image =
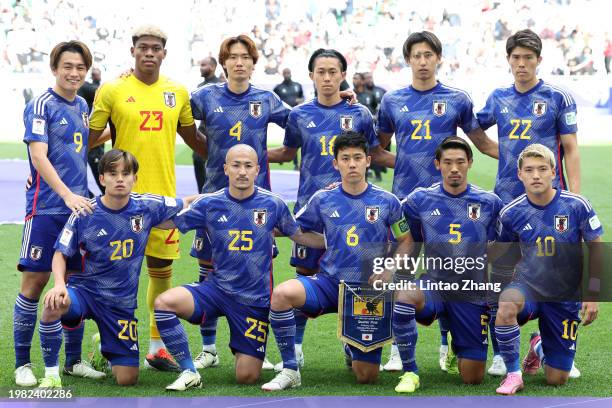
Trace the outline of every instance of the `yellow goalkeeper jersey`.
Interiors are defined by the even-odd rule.
[[[123,78],[119,78],[103,84],[97,92],[90,121],[90,127],[95,130],[103,130],[108,122],[111,130],[113,147],[131,152],[137,158],[139,165],[137,182],[134,187],[134,191],[140,193],[152,193],[176,197],[175,152],[176,131],[179,126],[188,126],[194,123],[189,100],[189,94],[185,87],[161,75],[156,83],[148,85],[140,81],[133,74]]]

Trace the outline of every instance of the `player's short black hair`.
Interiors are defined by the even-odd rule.
[[[435,160],[440,161],[443,152],[450,149],[459,149],[463,150],[466,154],[469,161],[473,160],[473,153],[471,147],[467,141],[457,136],[449,136],[444,139],[437,148],[435,152]]]
[[[410,55],[412,46],[418,43],[424,42],[428,44],[433,51],[440,57],[442,56],[442,45],[440,41],[436,35],[428,31],[424,31],[420,32],[414,32],[410,34],[404,43],[403,48],[403,55],[406,60],[408,60]]]
[[[129,152],[119,149],[111,149],[102,156],[99,162],[98,167],[99,174],[112,171],[120,162],[124,162],[124,168],[134,174],[137,174],[139,167],[138,162],[134,155]]]
[[[536,56],[540,57],[542,49],[542,42],[540,38],[536,33],[529,29],[524,29],[517,32],[508,38],[506,44],[506,51],[508,56],[510,56],[515,47],[522,47],[530,50],[535,52]]]
[[[341,65],[341,71],[346,73],[347,67],[347,62],[344,56],[338,51],[334,49],[326,49],[320,48],[314,51],[309,60],[308,65],[308,71],[313,73],[316,59],[324,57],[333,58],[338,59]]]
[[[367,156],[369,153],[369,147],[368,142],[364,134],[359,132],[349,131],[343,133],[338,136],[334,142],[334,158],[337,159],[340,151],[347,148],[354,147],[361,148]]]

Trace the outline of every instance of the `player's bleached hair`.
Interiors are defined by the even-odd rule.
[[[254,65],[258,62],[259,54],[255,43],[248,35],[242,34],[237,36],[226,38],[221,44],[219,52],[218,60],[221,65],[226,76],[229,75],[228,74],[224,66],[226,61],[230,55],[230,48],[234,45],[238,43],[244,45],[247,49],[248,53],[252,59]]]
[[[556,160],[553,152],[547,147],[541,144],[536,143],[527,146],[520,154],[518,160],[518,169],[521,169],[525,158],[542,158],[546,160],[550,165],[553,170],[556,166]]]
[[[312,73],[314,70],[315,63],[318,58],[333,58],[337,59],[340,63],[341,69],[342,72],[346,72],[347,68],[347,62],[345,57],[338,51],[334,49],[326,49],[320,48],[315,50],[311,56],[308,63],[308,71]]]
[[[540,38],[536,33],[529,29],[524,29],[517,32],[508,38],[506,44],[506,51],[508,56],[510,56],[513,50],[517,47],[522,47],[530,50],[534,52],[538,58],[540,57],[542,49],[542,42]]]
[[[58,66],[62,53],[67,52],[79,53],[82,57],[87,70],[91,67],[93,62],[92,55],[89,49],[83,42],[75,40],[71,41],[63,42],[58,43],[53,49],[50,55],[50,66],[52,70],[56,70]]]
[[[468,161],[471,161],[473,158],[473,152],[468,142],[464,139],[460,137],[456,136],[449,136],[444,139],[436,149],[435,154],[435,159],[439,162],[441,159],[443,152],[450,149],[458,149],[463,150],[466,154]]]
[[[405,60],[409,59],[412,47],[416,44],[424,42],[434,51],[437,56],[442,57],[442,46],[441,42],[438,37],[434,34],[428,31],[423,31],[421,32],[414,32],[410,34],[404,43],[402,51],[404,56]]]
[[[337,159],[340,151],[350,147],[354,147],[361,148],[367,156],[369,153],[369,147],[368,142],[364,134],[359,132],[349,131],[343,133],[338,136],[334,142],[334,158]]]
[[[102,156],[99,162],[98,167],[99,174],[103,174],[111,171],[116,168],[118,164],[122,162],[124,165],[124,169],[134,174],[138,173],[139,166],[138,162],[134,155],[129,152],[119,149],[111,149]]]
[[[162,29],[157,26],[153,25],[142,25],[135,30],[132,35],[132,42],[135,47],[137,41],[142,37],[147,36],[158,38],[161,40],[163,46],[165,47],[167,39],[167,35]]]

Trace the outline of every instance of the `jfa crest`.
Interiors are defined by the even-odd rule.
[[[296,255],[298,259],[305,259],[307,255],[307,247],[300,245],[296,245]]]
[[[89,122],[88,113],[86,112],[82,112],[82,120],[85,127],[88,128],[89,126]]]
[[[554,220],[555,230],[562,233],[568,230],[569,226],[568,224],[569,222],[569,216],[567,215],[555,215]]]
[[[174,92],[164,92],[164,99],[165,105],[171,108],[175,107],[176,105],[176,96]]]
[[[140,233],[143,229],[143,215],[139,215],[135,216],[132,216],[130,219],[131,228],[133,232]]]
[[[384,313],[384,303],[381,298],[377,298],[367,297],[363,298],[356,296],[353,299],[353,315],[377,316],[381,317]]]
[[[533,114],[538,117],[543,116],[546,112],[547,107],[547,103],[544,101],[535,101],[533,104]]]
[[[433,112],[435,116],[439,117],[445,115],[446,111],[447,104],[446,101],[434,101],[433,104]]]
[[[478,203],[474,203],[472,204],[468,204],[468,217],[472,220],[477,220],[480,218],[481,214],[481,205]]]
[[[262,102],[260,101],[250,101],[249,104],[249,111],[251,116],[255,118],[257,118],[261,117],[262,113]]]
[[[30,258],[35,261],[37,261],[41,259],[43,251],[43,248],[40,246],[36,246],[32,245],[30,249]]]
[[[366,220],[370,223],[374,223],[378,221],[379,217],[379,207],[366,207],[366,212],[365,216]]]
[[[253,221],[256,226],[261,227],[265,225],[267,221],[267,210],[265,209],[256,209],[254,210],[253,211]]]
[[[193,248],[197,251],[201,251],[203,247],[203,238],[197,237],[195,237],[193,243]]]
[[[341,115],[340,118],[340,125],[342,130],[344,131],[348,131],[353,130],[353,117],[351,116]]]

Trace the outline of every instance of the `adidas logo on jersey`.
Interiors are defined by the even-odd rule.
[[[129,96],[126,101],[128,103],[132,103],[136,102],[135,98],[133,96]]]
[[[432,211],[430,215],[433,216],[440,216],[441,214],[441,212],[436,207],[436,209]]]
[[[508,107],[504,106],[501,110],[501,112],[499,113],[506,114],[509,112]]]
[[[265,352],[265,346],[261,345],[263,346],[261,346],[256,350],[263,353]]]
[[[217,221],[221,223],[227,222],[228,220],[226,216],[224,215],[222,215]]]
[[[330,218],[339,218],[340,216],[340,215],[337,210],[333,210],[335,211],[330,215]]]
[[[407,106],[405,104],[400,110],[400,112],[409,112],[409,110]]]
[[[220,106],[216,108],[215,107],[214,112],[218,113],[222,113],[224,112],[221,106]]]
[[[106,231],[103,229],[102,229],[98,232],[97,237],[105,236],[108,235]]]
[[[138,346],[135,342],[131,347],[130,350],[134,351],[138,351]]]
[[[522,230],[525,231],[533,230],[532,226],[528,223],[527,223]]]
[[[574,350],[575,352],[576,348],[575,343],[571,343],[573,344],[569,347],[569,350]]]
[[[60,120],[60,125],[68,125],[68,121],[64,118],[62,116],[61,122]]]
[[[312,128],[316,127],[316,124],[312,121],[311,120],[307,126],[307,128]]]

